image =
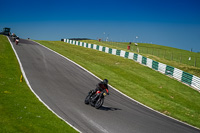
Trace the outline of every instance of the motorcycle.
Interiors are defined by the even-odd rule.
[[[19,41],[19,38],[16,38],[15,40],[15,44],[18,45]]]
[[[104,102],[104,98],[107,94],[104,92],[97,91],[96,93],[93,93],[93,91],[90,91],[85,99],[85,104],[89,104],[97,109],[98,109],[102,106]]]

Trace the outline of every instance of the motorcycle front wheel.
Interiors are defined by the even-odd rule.
[[[85,104],[89,104],[90,100],[90,93],[85,99]]]
[[[104,98],[99,98],[95,104],[95,108],[98,109],[102,106],[104,102]]]

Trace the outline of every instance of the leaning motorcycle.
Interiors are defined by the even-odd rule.
[[[89,105],[96,107],[94,108],[98,109],[102,106],[104,102],[104,98],[107,94],[104,92],[97,91],[96,93],[93,93],[93,91],[90,91],[85,99],[85,104],[91,104]]]

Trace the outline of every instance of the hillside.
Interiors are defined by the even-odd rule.
[[[80,41],[89,43],[93,44],[96,44],[112,48],[116,49],[125,50],[125,51],[137,53],[146,57],[165,64],[169,65],[182,70],[196,76],[200,77],[200,54],[198,53],[188,51],[170,47],[152,44],[140,43],[138,43],[138,46],[135,46],[135,44],[124,43],[118,42],[99,42],[95,40],[82,40]],[[130,46],[130,50],[127,50],[127,46],[129,45]]]

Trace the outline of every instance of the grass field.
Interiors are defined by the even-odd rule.
[[[0,133],[17,133],[21,132],[30,133],[36,132],[41,133],[51,133],[76,132],[76,131],[56,116],[45,107],[36,97],[31,91],[25,82],[20,82],[21,71],[19,67],[18,62],[12,49],[6,37],[1,35],[0,36]]]
[[[95,40],[82,40],[82,42],[93,43],[91,44],[96,44],[112,48],[119,49],[131,52],[137,53],[153,60],[169,65],[182,70],[189,73],[197,76],[200,77],[200,53],[196,53],[184,50],[158,45],[152,44],[138,43],[138,45],[137,47],[136,48],[135,44],[124,43],[114,42],[99,42]],[[127,50],[127,46],[130,45],[130,50]],[[138,52],[137,48],[138,46],[139,50],[139,53]],[[194,67],[194,65],[196,62],[196,67]],[[190,58],[191,60],[188,59]]]
[[[131,60],[120,57],[95,50],[73,45],[58,41],[36,41],[52,49],[74,61],[93,73],[102,79],[105,78],[109,79],[109,83],[116,88],[127,95],[140,102],[160,112],[200,128],[200,103],[199,105],[200,97],[200,93],[181,83],[164,75],[149,68],[139,64]]]

